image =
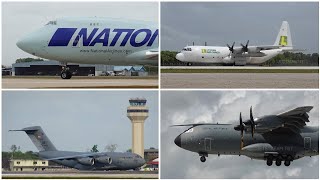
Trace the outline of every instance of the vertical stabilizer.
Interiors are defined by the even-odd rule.
[[[283,49],[292,49],[292,41],[291,36],[290,29],[289,25],[287,21],[283,21],[279,32],[275,42],[274,45],[277,46],[282,46]]]
[[[12,131],[22,131],[26,132],[26,133],[32,141],[39,151],[55,151],[57,150],[54,146],[50,140],[46,135],[40,126],[32,126],[34,127],[30,127],[24,128],[20,130],[9,130]]]

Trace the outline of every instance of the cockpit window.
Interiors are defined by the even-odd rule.
[[[192,51],[192,49],[190,48],[183,48],[183,51]]]
[[[45,25],[57,25],[57,21],[50,21]]]

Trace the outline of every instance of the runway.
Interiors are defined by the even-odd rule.
[[[22,179],[20,178],[29,179],[39,179],[43,178],[48,179],[48,178],[63,179],[117,179],[157,179],[158,177],[158,171],[35,171],[37,172],[32,171],[30,172],[2,172],[2,178],[5,179]]]
[[[64,80],[59,77],[51,77],[47,78],[39,77],[32,77],[28,78],[22,77],[6,78],[2,77],[2,88],[9,89],[7,88],[14,89],[18,89],[22,88],[26,89],[53,88],[158,88],[158,81],[157,77],[153,78],[100,78],[88,77],[86,78],[74,77],[68,80]]]
[[[162,73],[161,76],[161,88],[246,88],[268,88],[272,89],[277,88],[300,88],[304,89],[308,88],[312,88],[319,89],[319,73]]]
[[[317,66],[273,66],[269,67],[263,66],[161,66],[161,69],[247,69],[281,69],[286,70],[290,69],[294,70],[301,69],[307,70],[307,69],[311,70],[312,69],[319,69],[319,67]]]

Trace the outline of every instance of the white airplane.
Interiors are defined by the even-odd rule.
[[[70,79],[72,75],[66,63],[96,64],[123,65],[158,65],[158,25],[155,23],[134,21],[130,20],[92,17],[93,18],[62,18],[48,22],[45,26],[21,39],[16,43],[19,48],[28,53],[42,58],[60,61],[62,65],[61,79]]]
[[[257,65],[263,63],[281,53],[288,51],[296,51],[293,50],[291,37],[289,25],[287,21],[283,21],[279,32],[274,45],[248,46],[249,40],[247,42],[244,46],[241,42],[241,47],[234,47],[235,41],[231,47],[228,43],[226,47],[222,46],[188,46],[184,47],[182,51],[176,55],[176,59],[180,61],[188,63],[188,65],[192,65],[192,63],[216,63],[228,65],[245,65],[250,64]]]

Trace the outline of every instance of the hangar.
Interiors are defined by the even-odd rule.
[[[97,76],[110,75],[133,76],[147,76],[148,74],[147,70],[142,66],[120,66],[106,65],[102,65],[82,64],[68,63],[68,66],[73,73],[74,76]],[[61,63],[57,61],[50,60],[48,61],[37,61],[17,63],[12,64],[12,73],[11,71],[12,76],[23,76],[30,75],[37,76],[41,75],[52,76],[60,76],[61,68]]]

